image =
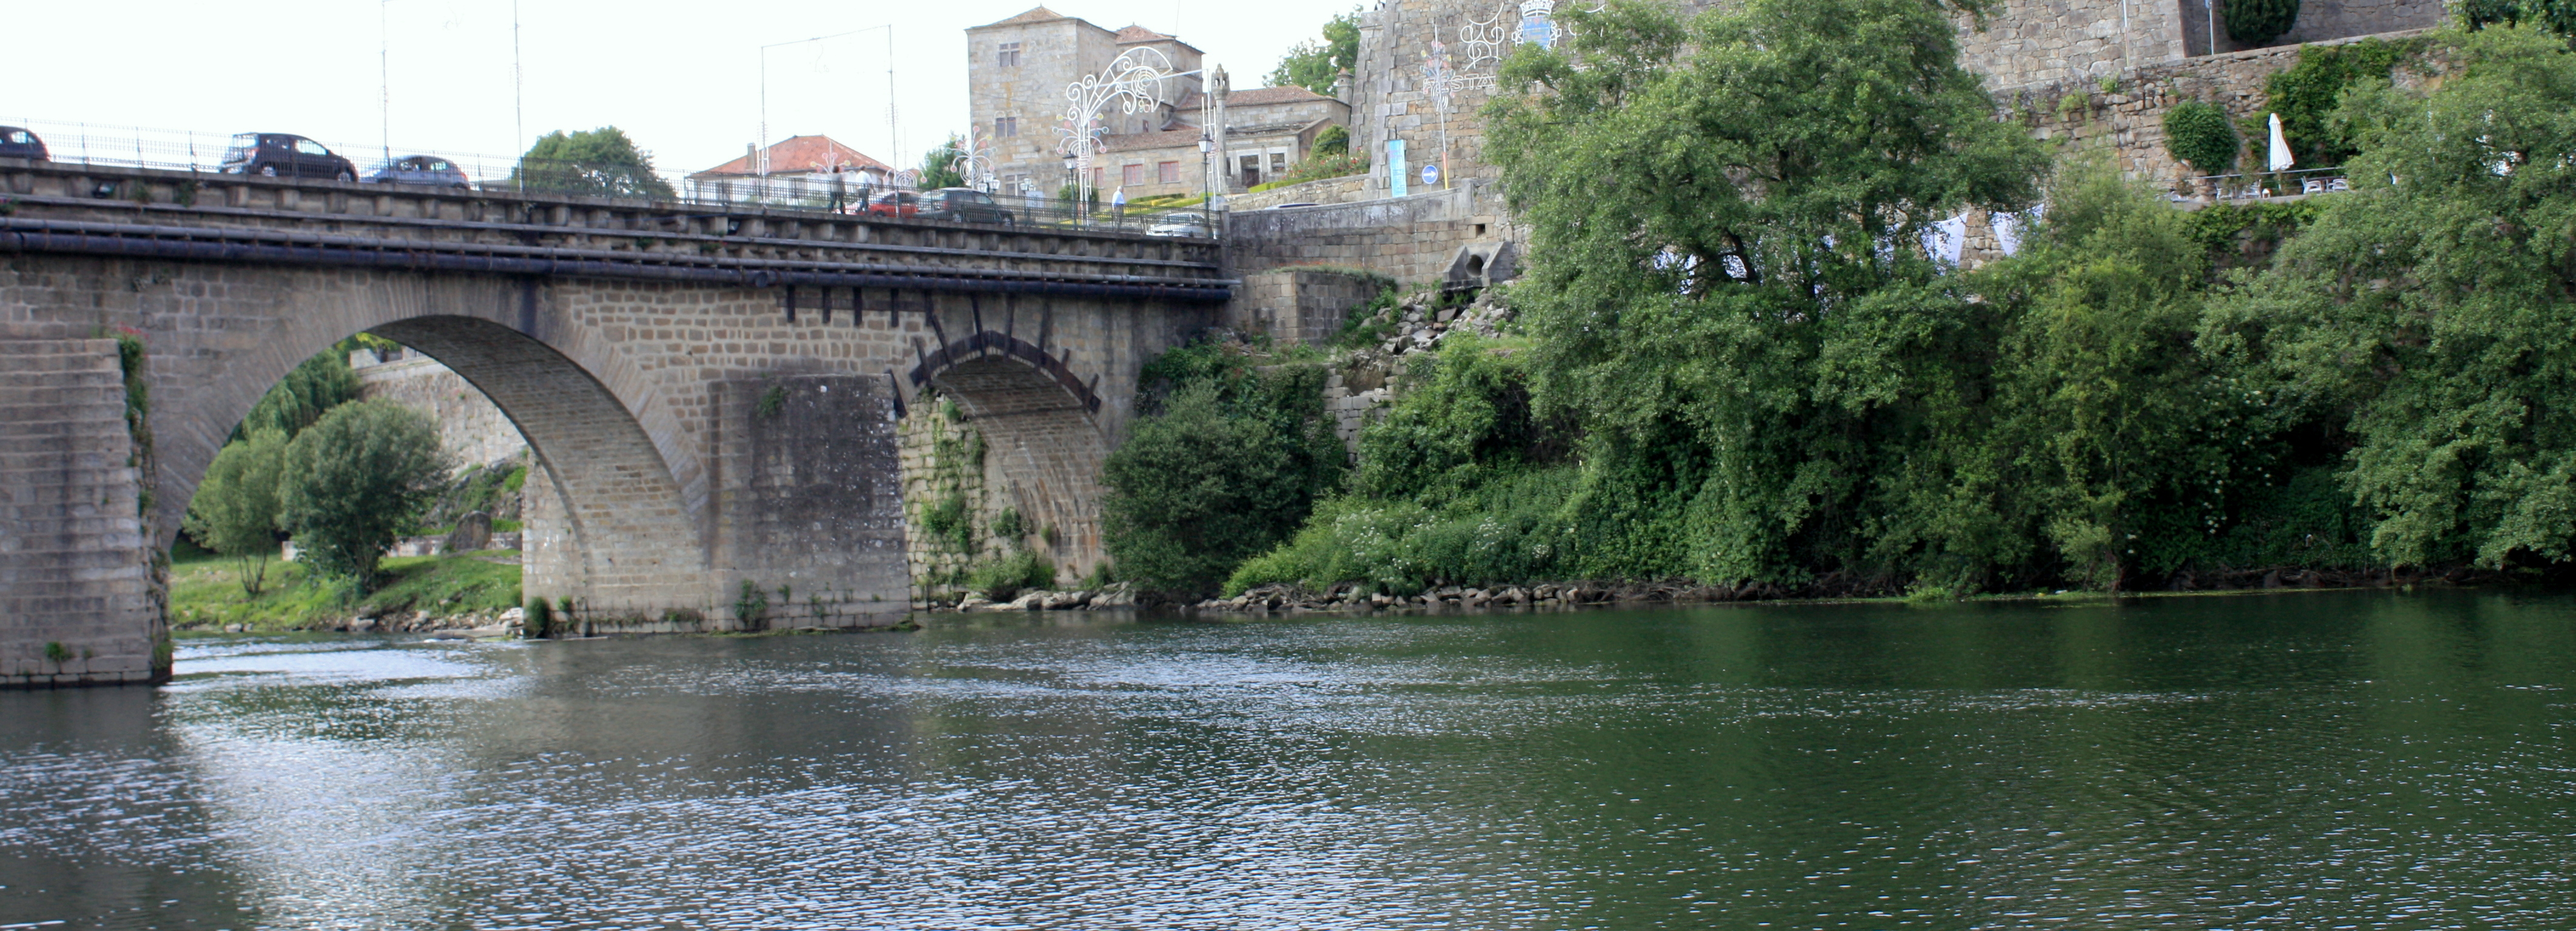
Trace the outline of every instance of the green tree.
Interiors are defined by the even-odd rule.
[[[1269,86],[1299,86],[1330,97],[1339,74],[1355,67],[1358,46],[1360,9],[1354,8],[1351,12],[1337,15],[1322,27],[1322,41],[1306,40],[1293,47],[1265,79]]]
[[[239,560],[238,576],[246,594],[257,598],[263,587],[268,557],[277,551],[280,473],[288,440],[282,431],[261,428],[244,440],[226,444],[214,459],[192,498],[182,528],[195,540],[216,552]]]
[[[2051,192],[2048,219],[2019,255],[1983,269],[1974,281],[1995,321],[1995,360],[1984,412],[1964,418],[1943,416],[1926,453],[1960,464],[1936,498],[1890,511],[1949,522],[1927,538],[1941,552],[1970,555],[2025,582],[2050,573],[2077,584],[2116,590],[2142,571],[2164,575],[2209,554],[2212,538],[2228,526],[2236,501],[2279,456],[2271,437],[2288,426],[2268,395],[2234,384],[2224,363],[2200,353],[2194,342],[2206,298],[2207,259],[2187,214],[2174,209],[2100,159],[2065,169]],[[1978,502],[1978,512],[1949,510],[1961,502]],[[1972,580],[1954,577],[1934,581],[1954,585]]]
[[[1204,592],[1223,579],[1238,563],[1289,538],[1320,496],[1338,484],[1345,455],[1321,408],[1322,370],[1314,366],[1280,366],[1265,374],[1229,364],[1205,345],[1174,351],[1185,358],[1147,369],[1146,381],[1180,382],[1159,413],[1139,418],[1127,439],[1104,463],[1104,541],[1122,576],[1163,591]]]
[[[2562,561],[2576,556],[2576,296],[2571,296],[2568,244],[2576,235],[2576,208],[2566,166],[2576,163],[2576,63],[2563,38],[2531,25],[2504,25],[2465,35],[2452,56],[2457,70],[2431,92],[2361,84],[2348,91],[2336,121],[2351,130],[2364,151],[2348,165],[2354,192],[2331,199],[2308,230],[2287,243],[2247,295],[2216,310],[2202,340],[2243,358],[2283,396],[2328,409],[2350,410],[2356,444],[2346,459],[2345,486],[2375,517],[2371,545],[2390,564],[2426,565],[2468,559],[2493,567],[2520,559]]]
[[[966,180],[955,164],[964,154],[964,140],[952,134],[945,142],[925,154],[920,167],[918,186],[924,190],[966,186]]]
[[[510,180],[528,190],[562,194],[581,194],[675,200],[674,189],[655,172],[650,156],[638,149],[626,133],[612,125],[588,131],[567,132],[559,130],[538,138],[514,168]]]
[[[354,577],[361,594],[374,589],[380,557],[439,495],[450,467],[429,416],[388,401],[362,401],[337,407],[287,444],[283,456],[279,499],[281,524],[293,534],[318,572]]]
[[[261,430],[273,430],[290,439],[335,407],[359,399],[361,382],[348,364],[347,353],[356,345],[346,341],[305,359],[260,398],[231,435],[231,441],[240,441]]]
[[[1535,338],[1534,402],[1541,416],[1576,417],[1587,434],[1577,570],[1595,576],[1690,576],[1716,582],[1805,580],[1818,571],[1884,571],[1861,563],[1874,511],[1870,484],[1926,421],[1927,375],[1978,318],[1918,244],[1934,223],[1969,209],[2015,210],[2034,202],[2047,153],[2017,126],[1999,121],[1977,78],[1957,66],[1953,27],[1944,9],[1920,0],[1758,0],[1684,22],[1659,5],[1615,1],[1599,12],[1562,11],[1574,39],[1549,50],[1526,45],[1504,65],[1509,92],[1488,107],[1490,132],[1511,202],[1533,231],[1531,272],[1511,292]]]

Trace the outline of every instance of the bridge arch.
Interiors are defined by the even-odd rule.
[[[963,418],[981,431],[1009,502],[1027,520],[1032,531],[1053,527],[1056,539],[1044,542],[1062,575],[1084,576],[1107,559],[1101,538],[1101,469],[1109,443],[1095,416],[1103,405],[1095,384],[1078,378],[1060,353],[1045,347],[1047,328],[1042,325],[1036,344],[1019,338],[1013,332],[982,330],[949,342],[934,352],[922,351],[906,380],[915,391],[933,387],[956,402]]]
[[[302,360],[359,331],[386,336],[443,363],[488,396],[522,434],[537,460],[522,587],[527,597],[574,597],[593,612],[659,612],[672,606],[704,604],[708,543],[699,519],[705,490],[691,488],[684,477],[703,473],[652,385],[590,328],[569,324],[550,312],[545,288],[508,279],[451,277],[433,281],[401,273],[324,274],[282,272],[226,290],[224,297],[175,314],[242,324],[242,332],[201,332],[153,327],[155,314],[143,315],[156,403],[152,418],[159,464],[153,527],[163,548],[173,543],[187,502],[230,431],[265,392]]]

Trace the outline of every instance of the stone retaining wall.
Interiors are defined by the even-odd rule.
[[[1278,204],[1291,203],[1335,204],[1353,202],[1371,197],[1368,175],[1360,174],[1321,179],[1244,194],[1226,196],[1225,205],[1230,211],[1245,211],[1266,209]]]
[[[1450,190],[1402,197],[1307,207],[1228,212],[1227,243],[1229,264],[1238,276],[1295,265],[1335,265],[1362,268],[1406,283],[1442,279],[1466,246],[1526,240],[1510,223],[1496,185],[1474,178]]]
[[[490,465],[525,454],[527,444],[517,428],[484,393],[435,360],[406,349],[381,360],[370,350],[351,352],[350,363],[360,380],[364,398],[390,400],[430,416],[438,425],[443,446],[459,466]]]
[[[2271,76],[2294,67],[2300,59],[2300,45],[2229,53],[2155,65],[2122,74],[2117,93],[2101,94],[2099,87],[2083,82],[2043,85],[1997,96],[2008,114],[2024,121],[2040,138],[2058,140],[2070,150],[2094,149],[2110,153],[2125,174],[2189,196],[2201,193],[2185,182],[2203,173],[2179,162],[2165,149],[2164,113],[2186,100],[2215,102],[2234,119],[2258,118],[2268,112],[2267,83]],[[2329,46],[2371,40],[2389,41],[2423,35],[2423,29],[2313,43]],[[2248,157],[2260,161],[2265,138],[2246,139]],[[2082,105],[2061,112],[2061,100],[2076,95]]]
[[[1369,302],[1390,283],[1384,280],[1331,269],[1292,267],[1246,275],[1221,324],[1240,333],[1265,334],[1279,342],[1320,346],[1330,342],[1341,329],[1353,309]]]

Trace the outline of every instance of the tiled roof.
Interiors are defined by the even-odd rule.
[[[1289,103],[1329,99],[1303,87],[1291,85],[1284,86],[1255,88],[1235,91],[1226,98],[1228,108]]]
[[[1001,21],[974,28],[988,28],[993,26],[1014,25],[1051,21],[1068,18],[1043,6],[1039,6]]]
[[[1160,33],[1142,26],[1132,24],[1117,31],[1114,39],[1120,44],[1128,44],[1157,41],[1173,40],[1174,36]]]
[[[843,144],[820,135],[792,137],[769,147],[769,170],[772,174],[841,171],[871,169],[890,172],[892,168]],[[746,155],[691,176],[755,176],[759,169],[753,154]]]

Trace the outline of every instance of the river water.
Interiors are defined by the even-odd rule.
[[[919,633],[487,644],[390,639],[186,641],[168,688],[0,694],[0,925],[136,928],[1993,928],[2576,928],[2576,597],[2538,592],[2352,592],[1965,606],[1801,605],[1198,622],[1106,615],[932,617]]]

